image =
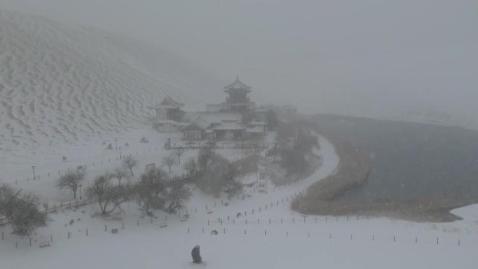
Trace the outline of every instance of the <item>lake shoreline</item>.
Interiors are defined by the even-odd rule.
[[[292,209],[303,214],[312,215],[329,215],[334,216],[359,215],[373,217],[387,217],[417,222],[451,222],[462,219],[451,213],[452,210],[478,202],[473,200],[456,197],[451,198],[435,197],[418,200],[411,200],[406,202],[400,201],[382,201],[362,203],[358,203],[339,199],[347,192],[364,186],[367,182],[372,165],[368,152],[364,149],[359,148],[352,144],[339,139],[329,134],[321,132],[335,147],[336,151],[340,158],[340,162],[336,173],[320,181],[315,183],[306,190],[303,195],[296,198],[291,205]]]

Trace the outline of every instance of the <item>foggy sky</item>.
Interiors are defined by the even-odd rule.
[[[461,117],[472,118],[477,114],[478,86],[478,1],[472,0],[293,0],[118,0],[0,0],[1,7],[35,13],[59,20],[98,27],[110,31],[126,34],[142,40],[154,42],[214,74],[221,80],[228,81],[240,75],[243,80],[254,87],[254,97],[261,102],[292,103],[301,106],[305,112],[323,112],[390,117],[411,110],[445,111]]]

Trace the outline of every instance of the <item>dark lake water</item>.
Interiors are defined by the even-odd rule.
[[[346,193],[340,198],[360,202],[372,202],[389,201],[404,202],[427,198],[453,197],[453,199],[478,201],[478,132],[456,127],[447,127],[425,124],[409,123],[327,115],[319,115],[313,118],[322,133],[346,141],[369,152],[372,164],[372,170],[367,183]]]

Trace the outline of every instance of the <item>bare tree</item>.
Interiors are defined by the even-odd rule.
[[[132,155],[127,155],[123,161],[123,167],[127,169],[131,172],[131,176],[135,177],[134,176],[133,168],[137,166],[137,161]]]
[[[153,209],[163,210],[169,213],[175,213],[180,209],[184,207],[184,201],[190,197],[191,193],[182,180],[166,180],[169,178],[164,171],[154,167],[153,169],[147,170],[141,177],[140,181],[136,184],[135,191],[138,203],[146,215],[153,216]]]
[[[21,191],[18,191],[6,185],[0,187],[0,215],[5,216],[12,227],[15,234],[26,236],[31,235],[36,228],[46,224],[46,212],[39,211],[38,202],[38,198],[31,194],[21,194]]]
[[[71,170],[69,171],[64,175],[59,178],[57,183],[57,187],[61,189],[68,189],[72,191],[75,200],[77,198],[77,194],[79,187],[81,183],[85,178],[86,173],[86,169],[82,165],[75,170]]]
[[[180,209],[184,207],[184,201],[188,199],[191,195],[190,191],[184,184],[184,183],[179,180],[172,180],[165,189],[164,194],[166,203],[165,207],[165,211],[169,213],[176,213]]]
[[[219,196],[221,192],[226,191],[229,193],[237,194],[240,190],[239,185],[235,180],[237,176],[238,172],[236,167],[223,157],[213,152],[204,152],[203,154],[198,156],[199,172],[196,180],[194,181],[199,188],[206,193]]]
[[[163,195],[166,185],[166,181],[167,177],[166,173],[162,170],[158,168],[151,168],[144,173],[141,177],[139,182],[135,185],[135,192],[137,199],[137,201],[141,208],[147,215],[152,216],[153,214],[152,209],[163,209],[165,202]]]
[[[163,165],[167,166],[168,167],[168,171],[170,177],[171,175],[171,170],[174,165],[175,165],[176,161],[174,157],[170,156],[165,156],[167,157],[164,157],[162,161]]]
[[[129,172],[123,167],[118,167],[120,168],[116,168],[112,174],[112,177],[116,178],[118,182],[118,185],[122,185],[122,180],[129,177]]]
[[[17,197],[18,197],[21,192],[22,191],[16,191],[8,185],[5,184],[0,187],[0,213],[4,214],[5,211],[10,207],[11,207],[11,202]]]
[[[100,209],[101,215],[108,215],[115,211],[116,209],[120,208],[121,204],[129,200],[131,196],[132,192],[130,187],[126,185],[115,185],[111,183],[112,178],[111,174],[105,174],[96,178],[92,186],[90,186],[87,190],[88,197],[91,199],[96,200]]]
[[[191,158],[186,161],[183,166],[186,171],[187,175],[190,179],[196,178],[199,172],[199,169],[196,159],[191,157]]]

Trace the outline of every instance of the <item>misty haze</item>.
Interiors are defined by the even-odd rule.
[[[0,269],[173,268],[472,268],[478,267],[478,106],[478,2],[473,0],[334,1],[222,0],[187,1],[183,0],[0,0]]]

